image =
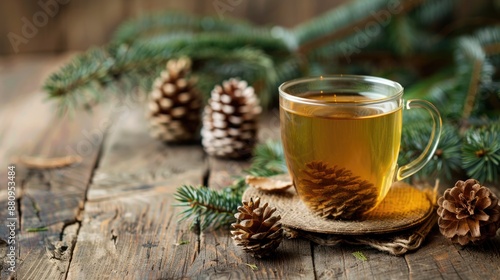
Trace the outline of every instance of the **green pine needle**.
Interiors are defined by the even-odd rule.
[[[368,260],[366,256],[362,253],[364,252],[358,251],[354,252],[351,254],[357,259],[361,261],[363,261],[363,262]]]
[[[44,227],[28,228],[25,230],[28,232],[43,232],[48,231],[48,227],[46,227],[42,226]]]
[[[466,171],[468,176],[482,182],[497,182],[500,175],[500,125],[496,124],[489,127],[483,127],[478,129],[472,128],[467,131],[465,135],[465,142],[462,149],[462,160],[463,166]]]
[[[256,264],[252,264],[246,263],[244,264],[247,265],[250,269],[256,271],[254,270],[258,270],[258,266]]]

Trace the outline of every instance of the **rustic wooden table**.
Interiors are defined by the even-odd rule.
[[[168,146],[149,137],[141,109],[135,103],[119,102],[112,106],[103,106],[92,113],[77,112],[73,119],[57,117],[53,102],[44,102],[47,96],[40,90],[43,80],[69,58],[71,54],[54,56],[16,56],[0,58],[0,120],[0,157],[2,161],[0,168],[0,215],[3,222],[0,226],[0,254],[3,258],[1,274],[2,279],[14,276],[9,270],[8,223],[15,216],[18,229],[15,233],[16,274],[18,279],[175,279],[183,278],[252,279],[450,279],[500,279],[500,235],[480,246],[461,248],[448,241],[434,228],[420,249],[399,257],[361,246],[341,245],[330,247],[316,245],[304,239],[285,240],[279,247],[275,258],[267,260],[254,259],[233,245],[227,229],[197,233],[189,230],[189,222],[178,222],[178,214],[183,210],[175,206],[174,191],[183,184],[207,184],[212,188],[220,188],[230,183],[234,175],[239,175],[249,163],[217,160],[207,157],[199,145]],[[82,162],[66,168],[40,170],[28,169],[20,164],[16,165],[16,213],[7,212],[8,201],[7,182],[8,166],[19,156],[55,157],[76,154],[83,158]],[[274,111],[261,120],[265,128],[260,131],[260,139],[275,137],[279,122]],[[360,250],[368,259],[363,261],[352,254]]]

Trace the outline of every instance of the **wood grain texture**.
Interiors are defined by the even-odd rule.
[[[19,257],[22,261],[19,266],[18,276],[22,279],[33,279],[41,274],[48,279],[64,279],[68,268],[71,254],[79,225],[79,218],[84,205],[86,192],[97,160],[101,143],[97,143],[84,157],[82,162],[69,167],[51,170],[27,170],[24,174],[21,186],[22,190],[20,208],[21,206],[21,228],[20,243],[21,249]],[[74,121],[66,119],[55,125],[49,127],[43,138],[38,141],[40,145],[35,149],[34,154],[39,153],[50,156],[57,156],[68,152],[66,148],[76,145],[85,139],[81,131],[92,129],[100,115],[97,111],[92,118],[81,117]],[[47,228],[47,231],[29,232],[39,228]],[[62,252],[57,246],[65,246]]]
[[[428,237],[427,241],[421,249],[411,254],[405,255],[405,259],[409,268],[410,276],[414,279],[434,279],[438,278],[449,279],[496,279],[500,273],[500,267],[499,263],[500,257],[500,236],[497,235],[494,239],[490,240],[479,246],[471,246],[463,248],[459,245],[452,244],[451,242],[442,236],[436,228]]]
[[[111,279],[157,279],[163,275],[168,279],[177,279],[182,276],[197,253],[197,235],[189,230],[189,223],[185,222],[181,223],[177,222],[180,209],[172,207],[175,201],[171,195],[152,192],[146,192],[127,197],[116,197],[111,200],[105,200],[87,203],[81,229],[79,233],[73,257],[68,276],[69,279],[100,279],[105,276]]]
[[[88,200],[85,206],[85,211],[68,276],[71,279],[96,279],[107,274],[110,278],[155,279],[159,277],[178,278],[185,274],[187,267],[197,254],[199,243],[197,235],[189,230],[189,222],[178,222],[181,209],[174,207],[175,201],[173,194],[177,188],[184,184],[201,185],[207,166],[200,145],[187,145],[169,146],[149,137],[147,130],[147,124],[142,109],[131,108],[119,117],[107,136],[99,166],[96,170],[93,182],[88,192]]]
[[[78,227],[77,220],[84,203],[86,190],[91,177],[100,147],[100,143],[96,143],[96,147],[87,153],[81,163],[67,168],[40,171],[27,169],[21,165],[16,165],[16,188],[18,215],[18,232],[17,237],[18,251],[17,276],[21,279],[35,279],[39,274],[54,279],[64,279],[65,277]],[[83,138],[82,131],[93,127],[102,114],[98,111],[92,116],[79,113],[75,119],[57,118],[50,104],[42,102],[44,96],[39,89],[41,81],[56,67],[66,60],[66,55],[39,59],[32,56],[33,64],[24,59],[9,62],[16,70],[7,77],[17,82],[4,87],[6,100],[1,111],[10,122],[2,122],[3,134],[1,141],[0,155],[8,160],[7,162],[15,163],[15,156],[21,155],[54,157],[69,154],[71,147],[81,142]],[[6,216],[6,209],[2,206],[1,217],[3,221]],[[0,230],[2,241],[6,236],[4,226]],[[7,196],[3,195],[0,199],[0,204],[5,205]],[[33,83],[24,83],[28,77],[33,77]],[[2,176],[6,172],[7,167],[1,169]],[[7,272],[2,269],[2,276],[7,276]],[[40,62],[48,63],[42,66]],[[18,93],[13,96],[11,92]]]
[[[317,279],[404,279],[408,278],[408,271],[405,260],[400,257],[395,257],[368,247],[343,244],[339,246],[332,247],[313,245],[315,274]],[[366,257],[365,261],[355,257],[352,253],[361,252]]]
[[[200,251],[198,256],[192,264],[187,272],[187,278],[221,279],[313,279],[314,275],[312,255],[310,243],[305,240],[285,240],[278,248],[274,256],[266,259],[256,259],[247,254],[240,248],[233,244],[228,229],[221,229],[216,231],[211,231],[201,234]],[[256,268],[252,269],[253,264]]]
[[[207,170],[207,163],[200,145],[169,145],[152,138],[148,135],[148,124],[141,105],[131,105],[124,108],[117,117],[106,138],[99,167],[95,172],[92,185],[88,192],[88,201],[108,199],[118,196],[128,196],[136,194],[141,194],[148,191],[173,193],[179,185],[172,185],[172,180],[179,184],[187,184],[200,185]]]

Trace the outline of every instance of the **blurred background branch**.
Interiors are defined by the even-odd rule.
[[[94,45],[101,45],[107,42],[120,23],[126,20],[154,12],[165,11],[179,11],[190,14],[215,16],[221,19],[236,18],[244,19],[259,25],[278,25],[286,27],[292,27],[348,1],[344,0],[314,0],[310,1],[294,0],[275,0],[271,1],[263,0],[193,0],[171,1],[149,0],[111,0],[107,1],[93,0],[40,0],[26,1],[6,0],[0,2],[1,15],[0,20],[0,33],[3,37],[0,41],[0,55],[16,54],[6,36],[10,31],[20,35],[24,24],[23,17],[33,23],[33,17],[37,12],[44,11],[39,2],[49,3],[53,2],[58,4],[59,9],[53,16],[49,14],[46,25],[39,27],[35,26],[38,30],[38,34],[29,40],[29,44],[20,44],[18,53],[47,52],[62,52],[70,50],[84,50]]]

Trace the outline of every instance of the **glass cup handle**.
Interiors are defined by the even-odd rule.
[[[439,111],[437,109],[433,104],[427,101],[423,100],[415,99],[411,99],[406,102],[406,109],[421,108],[426,109],[430,114],[432,118],[433,122],[433,127],[428,144],[427,145],[421,155],[411,162],[405,165],[400,167],[397,171],[396,176],[397,181],[404,179],[412,175],[417,172],[426,165],[428,161],[432,158],[437,148],[439,141],[440,136],[442,129],[442,122]]]

